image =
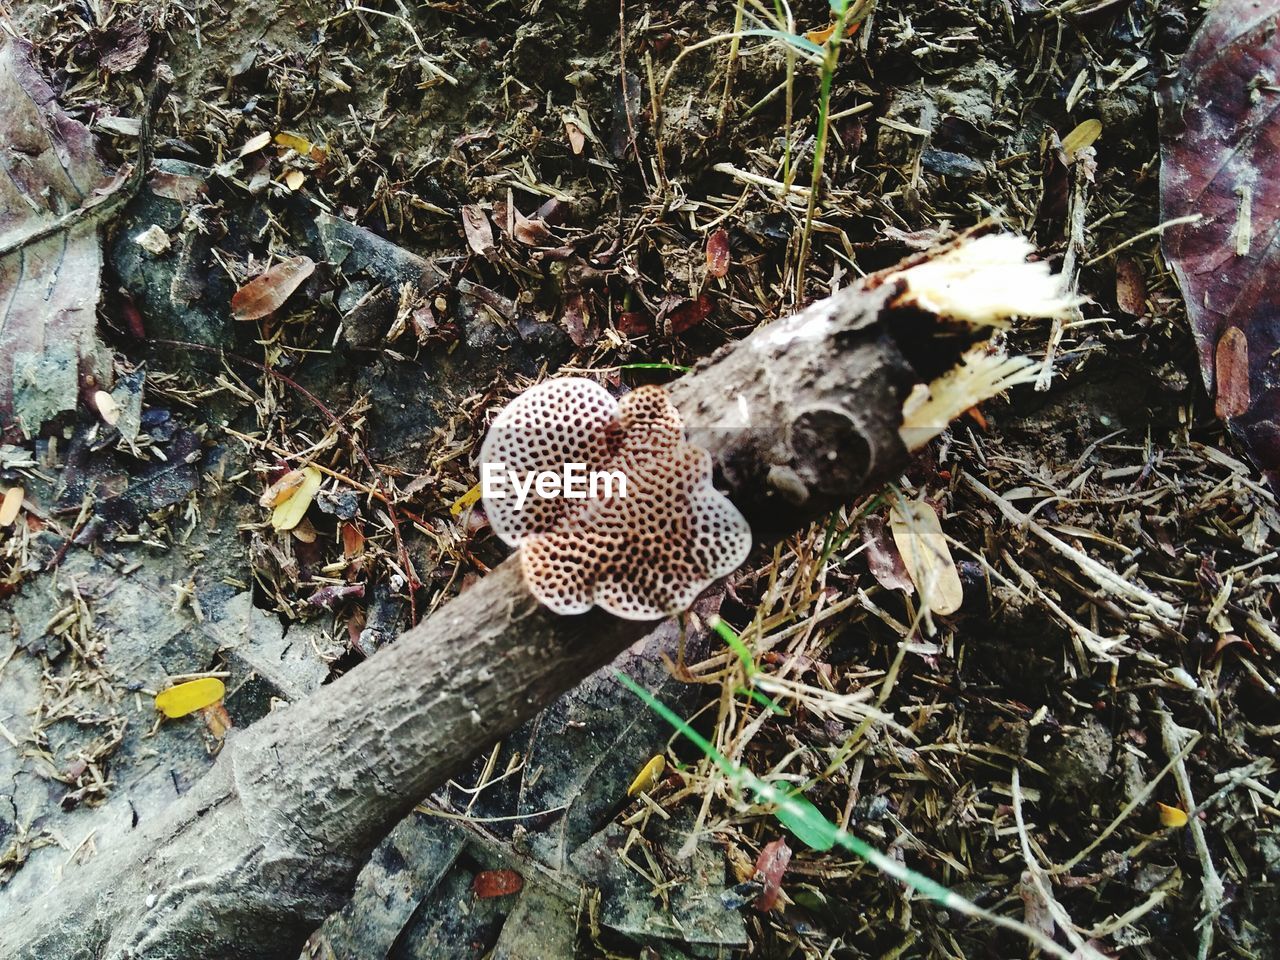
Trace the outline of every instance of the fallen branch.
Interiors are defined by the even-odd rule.
[[[651,624],[616,619],[596,609],[582,616],[558,617],[531,599],[513,558],[384,650],[309,698],[278,711],[228,740],[216,765],[164,817],[139,826],[129,846],[106,850],[0,929],[0,956],[7,958],[292,958],[324,917],[342,905],[361,866],[389,829],[479,753],[653,628]],[[751,523],[758,545],[791,532],[899,472],[909,456],[901,431],[907,394],[955,365],[977,334],[932,336],[943,324],[931,310],[962,317],[974,300],[939,305],[940,289],[914,290],[903,275],[888,274],[845,290],[720,352],[669,388],[693,439],[710,450],[721,484]],[[1006,297],[1021,268],[1014,260],[985,284]]]

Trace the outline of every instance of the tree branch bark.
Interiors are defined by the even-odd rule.
[[[420,801],[487,747],[653,628],[596,611],[577,617],[554,616],[531,599],[514,557],[388,647],[323,689],[229,738],[216,764],[163,818],[140,827],[130,848],[104,852],[0,929],[0,956],[28,960],[110,958],[296,958],[304,940],[348,896],[357,873],[382,837]],[[849,288],[797,315],[759,330],[699,366],[669,388],[693,438],[713,454],[720,485],[744,512],[760,545],[787,534],[897,472],[908,458],[898,434],[905,395],[919,379],[893,334],[902,311],[890,305],[901,284],[890,282],[872,289]]]

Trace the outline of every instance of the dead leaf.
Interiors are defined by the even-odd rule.
[[[359,526],[355,523],[345,520],[340,527],[343,546],[343,553],[344,559],[352,559],[358,556],[363,550],[365,538]],[[475,496],[479,497],[479,486],[477,485]]]
[[[492,255],[495,249],[495,244],[491,223],[482,208],[477,205],[463,205],[461,209],[461,218],[465,236],[469,246],[476,254],[488,258]]]
[[[1222,419],[1238,417],[1246,413],[1250,405],[1249,353],[1248,342],[1242,330],[1235,326],[1228,326],[1218,341],[1215,358],[1215,371],[1216,387],[1215,412]]]
[[[755,870],[763,885],[762,890],[755,904],[756,909],[763,913],[767,913],[775,908],[781,891],[781,882],[792,857],[792,851],[782,837],[766,845],[762,850],[755,864]]]
[[[1147,286],[1141,267],[1135,259],[1125,256],[1119,256],[1116,262],[1116,298],[1119,309],[1132,316],[1142,316],[1146,310]]]
[[[306,177],[302,170],[292,169],[285,174],[284,181],[290,191],[295,192],[301,188],[305,181]]]
[[[835,21],[824,28],[810,30],[805,33],[805,38],[816,44],[824,44],[832,37],[839,22]],[[863,21],[858,21],[849,26],[845,31],[842,38],[846,40],[851,38],[859,31]]]
[[[685,299],[673,299],[664,304],[663,321],[664,330],[671,336],[679,336],[703,322],[713,311],[714,301],[704,293],[695,300]]]
[[[220,701],[225,694],[225,686],[222,680],[215,677],[205,677],[181,683],[155,695],[155,707],[170,718],[182,717],[212,705]]]
[[[880,585],[887,590],[900,590],[909,594],[914,593],[914,585],[908,573],[901,554],[888,533],[884,519],[876,514],[865,518],[862,527],[862,534],[870,571]]]
[[[523,887],[523,878],[513,870],[488,870],[477,873],[472,884],[473,893],[479,899],[488,899],[518,893]]]
[[[1185,811],[1176,807],[1157,802],[1159,817],[1162,826],[1173,828],[1185,827],[1188,822],[1188,817]]]
[[[271,142],[272,136],[269,131],[263,131],[246,142],[241,148],[238,155],[241,158],[258,151],[264,148]]]
[[[902,558],[907,571],[924,601],[933,612],[940,615],[950,615],[960,608],[963,598],[963,588],[936,511],[924,501],[902,502],[891,509],[890,522],[893,538]]]
[[[625,336],[631,337],[647,335],[653,331],[653,322],[645,313],[638,311],[624,311],[617,315],[614,326],[617,331]]]
[[[712,278],[717,279],[724,277],[728,272],[731,256],[728,233],[721,227],[708,236],[706,248],[706,263],[707,275]]]
[[[1280,351],[1280,247],[1274,241],[1275,225],[1280,218],[1280,118],[1275,95],[1259,85],[1258,77],[1280,75],[1280,31],[1275,30],[1280,0],[1222,0],[1210,9],[1182,61],[1176,84],[1164,90],[1162,109],[1161,213],[1164,221],[1198,215],[1199,221],[1173,224],[1164,234],[1162,249],[1182,289],[1199,352],[1203,377],[1221,413],[1276,489],[1280,489],[1280,385],[1276,359]]]
[[[93,404],[102,420],[110,426],[114,426],[119,422],[122,411],[118,403],[112,395],[106,391],[96,390],[92,397]]]
[[[512,232],[516,240],[527,246],[552,246],[556,245],[556,239],[547,226],[541,219],[534,219],[526,218],[512,207],[515,215],[515,221]]]
[[[596,340],[598,333],[598,329],[592,326],[584,297],[580,292],[569,293],[566,298],[562,317],[566,331],[576,347],[581,348]]]
[[[205,722],[211,736],[216,740],[222,740],[233,727],[233,723],[223,703],[220,701],[199,711]]]
[[[81,378],[109,382],[109,358],[95,335],[102,259],[97,227],[90,220],[35,240],[37,233],[49,230],[65,213],[98,204],[108,195],[111,179],[97,159],[89,129],[62,111],[35,63],[30,44],[0,32],[0,143],[5,145],[7,177],[0,177],[0,247],[11,251],[0,256],[0,409],[3,428],[34,435],[48,419],[74,410],[79,400]]]
[[[235,292],[231,302],[233,316],[237,320],[245,321],[262,319],[276,311],[288,298],[315,271],[315,263],[307,256],[298,256],[277,264],[253,278]]]
[[[271,522],[274,529],[278,531],[289,531],[294,529],[302,520],[322,482],[322,475],[314,466],[302,467],[303,480],[291,490],[286,498],[277,501],[272,513]]]
[[[1102,122],[1094,118],[1082,122],[1075,127],[1062,139],[1061,146],[1069,162],[1073,162],[1081,151],[1096,142],[1102,132],[1103,128]]]
[[[0,503],[0,528],[12,525],[16,519],[21,509],[25,494],[24,490],[20,485],[8,489]]]
[[[293,150],[300,155],[308,157],[314,146],[310,140],[300,135],[283,131],[276,134],[273,139],[276,145]]]
[[[126,18],[115,18],[116,22],[103,33],[99,41],[102,52],[99,59],[99,67],[111,73],[127,73],[136,68],[148,52],[150,44],[150,34],[145,23],[139,18],[130,17]]]
[[[661,776],[666,766],[665,755],[657,754],[648,761],[632,781],[628,788],[627,793],[629,797],[650,789]]]
[[[579,125],[572,120],[565,118],[564,123],[566,132],[572,151],[576,155],[581,155],[585,146],[586,139],[585,135]]]

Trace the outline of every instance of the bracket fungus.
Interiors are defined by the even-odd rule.
[[[582,614],[595,605],[619,617],[634,620],[658,619],[686,609],[708,585],[742,565],[751,549],[751,527],[731,502],[713,487],[711,455],[685,440],[682,418],[661,387],[645,385],[616,400],[602,386],[582,378],[562,378],[535,386],[516,398],[495,418],[480,450],[483,477],[501,471],[511,478],[510,488],[484,482],[482,498],[491,527],[500,540],[519,548],[525,582],[536,599],[558,614]],[[573,468],[581,468],[582,492],[572,493]],[[564,479],[552,496],[541,481],[550,477]],[[621,482],[595,484],[599,476]],[[537,477],[536,496],[528,496]]]

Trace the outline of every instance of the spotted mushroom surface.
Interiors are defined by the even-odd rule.
[[[480,464],[497,464],[520,475],[562,472],[566,464],[583,464],[587,472],[616,472],[627,479],[624,497],[619,484],[582,499],[538,496],[532,489],[521,506],[508,485],[503,496],[482,497],[491,528],[505,543],[519,547],[524,578],[534,597],[558,614],[578,614],[596,605],[619,617],[639,620],[658,619],[686,609],[711,582],[732,572],[745,561],[751,546],[750,527],[734,505],[713,487],[710,454],[685,440],[682,419],[661,387],[643,386],[617,400],[595,382],[581,378],[562,378],[537,385],[519,396],[496,417],[480,450]]]

